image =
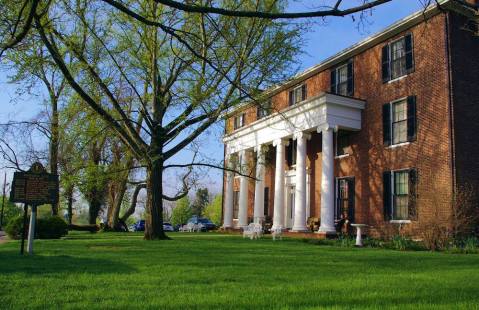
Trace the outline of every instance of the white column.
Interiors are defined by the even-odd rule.
[[[248,216],[247,212],[248,206],[248,177],[241,175],[240,178],[240,185],[239,202],[238,221],[238,225],[240,228],[248,225]],[[240,171],[242,174],[246,174],[247,160],[246,158],[247,152],[244,150],[240,152]]]
[[[261,223],[264,218],[264,190],[265,168],[265,153],[264,146],[258,146],[256,150],[257,152],[256,174],[255,189],[254,212],[254,223]]]
[[[297,141],[296,173],[295,196],[295,206],[294,221],[292,231],[308,231],[306,224],[306,189],[307,191],[306,182],[306,155],[307,157],[306,149],[307,139],[309,139],[309,134],[300,132],[295,134],[295,138]]]
[[[272,229],[284,228],[284,215],[283,217],[284,209],[284,175],[285,147],[288,142],[281,139],[279,139],[274,141],[273,145],[276,146],[276,156],[275,179],[274,206],[273,223]]]
[[[335,233],[334,218],[334,163],[333,140],[333,129],[329,126],[325,126],[321,128],[322,136],[322,167],[321,190],[321,224],[318,232]]]
[[[223,228],[233,228],[233,193],[234,173],[231,171],[226,171],[225,198],[224,207]],[[234,166],[232,163],[232,160],[229,154],[226,158],[226,167],[233,170]]]

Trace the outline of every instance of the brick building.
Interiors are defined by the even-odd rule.
[[[227,166],[242,171],[244,175],[225,172],[224,185],[223,224],[224,228],[239,228],[251,222],[271,222],[272,226],[296,232],[310,231],[308,224],[314,218],[320,219],[319,233],[335,233],[335,223],[344,218],[371,226],[369,233],[379,235],[400,225],[411,234],[418,234],[417,229],[434,219],[447,220],[450,215],[452,198],[456,190],[467,184],[479,189],[479,95],[479,37],[477,0],[467,2],[446,0],[439,6],[431,6],[392,25],[383,31],[360,42],[296,76],[292,79],[265,92],[263,104],[249,103],[227,113],[225,142],[225,162]]]

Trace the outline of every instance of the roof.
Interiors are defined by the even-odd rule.
[[[416,12],[396,22],[379,32],[362,40],[355,44],[345,49],[317,64],[294,76],[289,80],[271,87],[264,92],[265,97],[270,97],[301,82],[314,75],[330,68],[337,64],[345,61],[354,56],[359,54],[368,49],[396,35],[401,32],[410,28],[440,13],[444,10],[453,10],[462,14],[474,14],[469,6],[461,4],[456,0],[438,0],[437,4],[433,4],[422,10]],[[244,109],[250,106],[252,102],[248,101],[231,109],[224,114],[225,117],[229,117],[236,112]]]

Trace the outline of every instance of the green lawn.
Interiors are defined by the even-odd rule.
[[[171,233],[173,240],[156,242],[143,241],[140,234],[73,234],[65,240],[35,241],[36,256],[20,257],[18,253],[19,242],[0,243],[0,309],[46,308],[123,309],[149,308],[154,309],[213,309],[257,309],[370,308],[479,309],[479,255],[462,255],[422,252],[405,252],[375,249],[352,249],[313,245],[297,240],[274,241],[267,239],[253,241],[236,236],[207,233],[201,234]]]

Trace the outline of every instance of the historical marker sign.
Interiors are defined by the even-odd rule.
[[[59,186],[58,175],[47,173],[43,166],[39,163],[34,163],[28,172],[15,172],[14,175],[10,199],[13,202],[24,203],[30,205],[54,204],[58,202],[58,188]]]

